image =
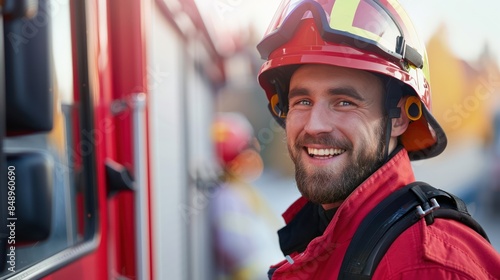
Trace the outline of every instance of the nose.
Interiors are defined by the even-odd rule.
[[[330,133],[333,129],[333,117],[329,109],[325,105],[321,104],[315,104],[310,110],[304,129],[307,134],[313,135],[323,133]]]

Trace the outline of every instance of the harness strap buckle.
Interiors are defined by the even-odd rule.
[[[430,199],[431,206],[428,208],[424,210],[421,205],[416,206],[417,212],[420,216],[420,218],[422,218],[430,214],[436,210],[440,208],[440,206],[436,199],[435,198],[431,198],[433,199]],[[425,203],[424,206],[429,204]]]

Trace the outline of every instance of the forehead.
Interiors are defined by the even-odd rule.
[[[292,75],[290,81],[290,90],[298,88],[302,88],[310,90],[320,89],[330,90],[335,88],[348,87],[353,88],[361,94],[365,95],[380,96],[384,93],[383,86],[381,79],[375,75],[366,71],[329,65],[313,64],[306,64],[299,67]]]

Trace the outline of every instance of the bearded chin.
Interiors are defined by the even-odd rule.
[[[351,154],[345,154],[355,158],[350,163],[334,170],[326,169],[307,170],[302,163],[300,157],[294,160],[296,172],[295,174],[297,186],[302,195],[310,201],[319,204],[326,204],[343,201],[365,180],[383,164],[384,160],[384,145],[382,140],[375,152],[371,154],[361,153],[355,156]]]

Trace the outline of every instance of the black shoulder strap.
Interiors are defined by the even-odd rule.
[[[467,211],[465,203],[457,197],[442,190],[437,189],[423,182],[414,182],[395,192],[381,202],[364,218],[353,237],[343,260],[338,279],[371,279],[379,262],[395,239],[404,231],[419,220],[425,218],[427,225],[433,224],[435,218],[444,218],[456,220],[470,227],[484,237],[489,242],[487,235],[481,227],[470,215]]]

